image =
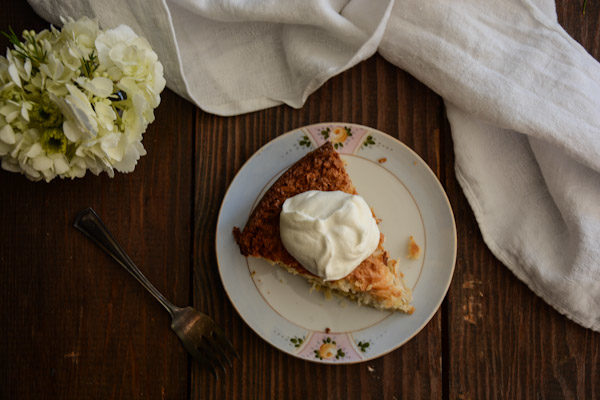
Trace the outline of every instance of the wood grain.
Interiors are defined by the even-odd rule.
[[[14,173],[0,171],[0,184],[3,188],[0,205],[0,399],[55,399],[108,398],[131,399],[186,398],[188,389],[188,359],[177,338],[170,330],[168,316],[135,280],[72,227],[75,213],[88,206],[93,206],[132,258],[166,296],[181,304],[190,302],[191,162],[192,156],[191,135],[195,107],[167,90],[154,122],[146,133],[144,143],[149,155],[141,158],[134,174],[118,174],[113,178],[89,175],[82,179],[33,183]],[[4,4],[0,19],[0,30],[10,25],[19,33],[24,27],[40,29],[48,25],[37,17],[25,2]],[[4,48],[7,43],[2,37],[0,47]]]

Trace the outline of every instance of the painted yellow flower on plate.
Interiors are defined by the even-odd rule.
[[[338,143],[344,143],[346,140],[348,136],[347,131],[345,128],[341,127],[337,127],[332,130],[332,134],[331,143],[335,144]]]
[[[337,349],[335,344],[331,343],[325,343],[320,346],[319,351],[319,355],[320,355],[322,359],[328,359],[334,357]]]

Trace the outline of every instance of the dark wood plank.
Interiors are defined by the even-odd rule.
[[[519,399],[591,399],[600,397],[600,334],[583,328],[561,315],[534,294],[491,254],[484,243],[473,215],[456,181],[453,169],[452,153],[448,151],[449,158],[444,161],[445,175],[444,182],[455,213],[459,241],[456,271],[444,308],[448,322],[447,341],[449,350],[444,363],[449,399],[482,399],[486,398]],[[582,2],[557,1],[560,23],[598,59],[600,55],[600,8],[597,2],[588,1],[586,15],[582,16]],[[452,148],[451,136],[444,134],[442,147],[448,150]],[[450,132],[447,125],[443,132]]]
[[[192,128],[195,107],[167,90],[154,122],[146,133],[144,141],[148,154],[140,160],[134,174],[118,174],[113,178],[89,175],[80,180],[31,183],[21,175],[0,171],[0,180],[3,190],[0,198],[0,347],[0,399],[57,399],[108,398],[133,399],[186,398],[188,391],[188,359],[177,338],[169,329],[169,317],[155,300],[130,276],[71,226],[75,214],[87,206],[93,206],[139,266],[166,296],[181,304],[190,303],[190,243]],[[18,32],[25,28],[42,28],[48,25],[37,17],[25,2],[3,2],[3,11],[0,15],[0,29],[6,29],[9,24]],[[1,37],[0,49],[8,43]]]
[[[443,121],[441,99],[414,79],[377,56],[330,80],[310,97],[302,109],[296,110],[283,106],[231,118],[222,118],[200,112],[197,117],[195,199],[194,302],[197,307],[213,316],[229,335],[241,353],[242,361],[220,382],[216,382],[206,371],[192,367],[191,398],[220,399],[294,398],[398,399],[403,398],[442,398],[441,359],[441,317],[439,312],[422,332],[400,349],[374,361],[351,366],[324,366],[296,359],[273,348],[250,330],[237,314],[224,292],[216,266],[214,247],[217,213],[226,189],[242,164],[261,146],[280,134],[303,125],[326,121],[348,121],[372,126],[401,139],[417,151],[439,175],[440,169],[439,131]]]

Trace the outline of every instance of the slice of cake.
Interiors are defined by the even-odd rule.
[[[268,190],[256,206],[243,230],[235,227],[233,233],[243,255],[262,258],[281,266],[291,273],[301,275],[315,286],[328,289],[351,298],[360,303],[382,309],[397,310],[411,313],[415,310],[411,303],[411,291],[404,284],[402,274],[396,270],[396,260],[391,260],[388,253],[383,247],[384,234],[380,234],[379,241],[375,250],[345,277],[335,280],[327,280],[309,271],[287,251],[280,236],[280,216],[283,204],[289,198],[308,191],[339,191],[351,194],[357,194],[355,189],[344,167],[344,163],[331,144],[328,142],[309,153],[289,168]]]

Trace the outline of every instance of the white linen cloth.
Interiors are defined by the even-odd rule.
[[[508,0],[487,3],[476,0],[395,0],[270,0],[87,0],[28,0],[41,16],[58,25],[60,16],[96,17],[104,29],[126,23],[150,41],[166,69],[167,86],[208,112],[231,116],[285,103],[297,108],[327,79],[371,56],[377,49],[388,60],[421,80],[444,98],[454,141],[457,177],[477,218],[483,237],[492,252],[539,296],[577,323],[600,332],[600,65],[558,25],[553,0]]]

